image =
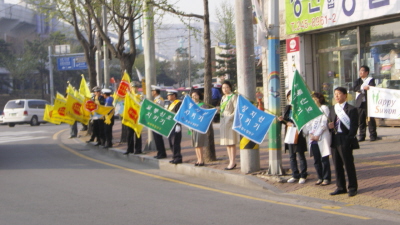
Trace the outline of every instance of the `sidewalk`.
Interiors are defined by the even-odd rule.
[[[219,146],[219,124],[214,124],[215,146],[217,161],[207,162],[205,167],[196,167],[193,165],[197,160],[194,149],[191,146],[191,138],[187,133],[187,129],[183,129],[182,142],[181,141],[183,160],[183,164],[173,165],[168,163],[171,158],[172,153],[169,149],[168,139],[164,138],[164,143],[167,149],[167,159],[157,160],[152,157],[156,155],[156,151],[147,151],[140,155],[135,155],[131,154],[127,156],[123,155],[127,147],[127,143],[118,143],[121,136],[121,120],[116,120],[113,130],[114,146],[108,151],[115,156],[127,158],[134,162],[148,163],[156,166],[161,169],[179,173],[211,179],[253,188],[262,188],[279,193],[287,193],[311,197],[321,199],[344,202],[350,204],[372,207],[400,212],[400,128],[384,127],[378,127],[377,130],[380,140],[371,143],[368,139],[360,144],[360,149],[354,151],[355,164],[357,172],[358,182],[359,188],[357,196],[351,198],[346,195],[331,196],[328,194],[336,189],[333,163],[331,161],[332,177],[332,184],[327,186],[318,186],[314,185],[317,179],[316,173],[313,164],[313,159],[306,154],[309,175],[305,184],[289,183],[285,181],[290,178],[289,166],[289,157],[287,153],[282,152],[282,164],[283,170],[289,174],[282,176],[270,176],[266,174],[269,162],[268,143],[266,139],[260,147],[260,158],[261,170],[251,174],[242,174],[240,170],[240,152],[238,147],[237,156],[237,169],[228,171],[224,170],[228,163],[228,158],[225,146]],[[143,148],[147,140],[147,128],[142,131]],[[81,132],[81,140],[84,142],[90,138]]]

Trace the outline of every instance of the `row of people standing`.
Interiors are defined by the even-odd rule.
[[[334,90],[334,97],[337,103],[329,108],[324,105],[325,101],[324,96],[319,93],[315,93],[311,96],[323,114],[313,120],[304,127],[299,134],[297,144],[287,144],[285,148],[289,150],[290,162],[290,166],[292,173],[292,177],[286,182],[293,183],[297,181],[301,184],[305,183],[307,176],[307,162],[305,158],[305,151],[309,151],[310,155],[314,157],[314,165],[318,178],[316,185],[329,185],[331,182],[331,173],[329,157],[331,154],[335,168],[336,182],[336,190],[329,194],[334,195],[346,193],[349,189],[349,196],[356,196],[358,187],[353,155],[353,149],[358,145],[356,137],[358,126],[358,113],[357,108],[347,103],[347,88],[339,87]],[[287,126],[295,126],[291,116],[292,110],[291,105],[287,105],[283,116],[277,118]],[[345,170],[348,178],[348,188],[346,185]],[[297,158],[299,158],[300,164],[300,170],[298,169]],[[290,103],[290,91],[287,96]]]
[[[111,117],[111,123],[109,124],[104,123],[104,116],[94,113],[91,117],[92,124],[93,126],[91,138],[86,143],[97,141],[96,142],[95,146],[103,146],[103,148],[109,148],[113,146],[112,139],[112,130],[114,123],[114,116]],[[92,99],[96,104],[100,105],[109,106],[113,106],[114,99],[111,95],[113,90],[109,89],[102,89],[96,86],[92,90],[94,93]]]

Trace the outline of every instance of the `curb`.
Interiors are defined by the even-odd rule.
[[[209,180],[216,181],[256,190],[265,190],[269,191],[273,193],[284,193],[283,191],[272,185],[267,183],[252,175],[245,175],[233,173],[226,171],[211,168],[203,167],[196,167],[191,164],[184,163],[176,165],[170,164],[168,159],[155,159],[151,156],[147,156],[143,154],[135,155],[132,154],[128,155],[123,155],[124,151],[119,149],[113,148],[106,149],[100,148],[96,148],[93,144],[89,144],[82,142],[81,138],[79,141],[82,145],[87,145],[93,150],[101,154],[109,156],[117,159],[124,160],[128,162],[145,164],[146,165],[159,170],[176,173],[189,176],[196,177]]]

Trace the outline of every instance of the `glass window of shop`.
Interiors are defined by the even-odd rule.
[[[364,56],[361,63],[370,66],[370,74],[375,80],[378,87],[393,89],[400,89],[400,29],[393,29],[400,27],[400,22],[392,22],[383,24],[375,25],[365,28],[366,40],[364,51]]]
[[[335,88],[341,86],[347,88],[349,92],[348,97],[349,104],[354,104],[355,94],[353,88],[354,81],[359,78],[358,71],[360,65],[368,65],[370,69],[369,76],[375,78],[375,82],[377,87],[393,89],[400,89],[400,29],[394,29],[400,26],[400,21],[398,21],[360,27],[360,40],[364,43],[357,43],[357,33],[358,29],[354,28],[315,35],[315,42],[317,51],[318,67],[320,90],[324,95],[329,104],[334,104],[333,91]],[[357,52],[360,44],[361,53]],[[360,62],[357,61],[360,57]]]
[[[358,78],[357,57],[358,59],[357,40],[357,29],[354,28],[345,30],[326,33],[316,35],[317,59],[318,59],[319,75],[320,91],[324,94],[325,98],[329,104],[334,104],[335,102],[333,95],[333,91],[335,88],[340,86],[345,87],[349,90],[348,99],[350,103],[354,102],[355,95],[352,89],[353,83]]]

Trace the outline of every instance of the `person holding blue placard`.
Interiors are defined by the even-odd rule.
[[[198,166],[204,166],[203,149],[203,147],[207,145],[207,134],[203,134],[193,130],[191,130],[192,144],[192,145],[195,149],[196,154],[197,158],[197,162],[193,165]],[[200,99],[200,94],[198,91],[194,90],[193,92],[192,90],[191,96],[192,100],[200,107],[203,108],[207,108],[205,104]]]
[[[224,81],[222,85],[223,96],[221,100],[220,108],[220,145],[227,145],[227,151],[229,159],[229,163],[225,170],[233,170],[236,166],[235,160],[236,156],[236,145],[238,141],[236,132],[232,129],[234,118],[234,114],[237,102],[237,95],[234,94],[232,90],[232,84],[228,81]]]

